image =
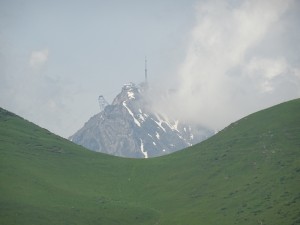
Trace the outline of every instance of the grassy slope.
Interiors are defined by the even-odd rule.
[[[293,225],[300,224],[300,114],[300,100],[298,99],[255,113],[233,124],[205,142],[188,149],[166,156],[147,160],[118,158],[88,151],[48,132],[1,109],[0,113],[0,224],[144,224],[226,224],[231,225],[236,224]]]

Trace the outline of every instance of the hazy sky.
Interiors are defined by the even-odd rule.
[[[260,109],[287,100],[300,97],[300,1],[284,0],[226,0],[222,1],[186,0],[159,0],[155,1],[131,0],[92,1],[0,0],[0,106],[14,112],[39,125],[66,138],[76,131],[93,115],[99,111],[97,98],[102,93],[110,103],[124,83],[132,82],[139,83],[144,80],[144,56],[148,57],[148,74],[151,84],[157,87],[154,94],[172,88],[178,90],[165,99],[158,101],[156,107],[166,113],[178,112],[173,116],[207,125],[215,129],[220,129],[234,120]]]

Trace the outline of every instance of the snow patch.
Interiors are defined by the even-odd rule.
[[[156,146],[156,144],[157,143],[153,142],[153,145]]]
[[[157,122],[157,121],[152,118],[151,118],[165,133],[166,131],[165,129],[162,125],[162,121]]]
[[[162,118],[157,114],[154,115],[158,118],[160,124],[165,123],[170,129],[174,131],[175,130],[180,133],[178,130],[178,127],[179,121],[177,120],[174,121],[174,124],[171,123],[169,119],[165,116],[161,116],[164,118]]]
[[[128,110],[129,114],[133,117],[134,121],[137,125],[137,126],[141,127],[141,125],[139,121],[135,118],[133,113],[132,112],[127,106],[125,101],[122,103],[124,107]]]
[[[173,126],[175,130],[179,131],[178,130],[178,126],[179,122],[177,119],[174,123],[174,126]]]
[[[139,117],[144,123],[145,119],[142,114],[138,114]]]
[[[145,120],[145,118],[147,118],[145,114],[144,115],[141,109],[137,110],[139,111],[139,114],[137,115],[139,119],[139,121],[140,121],[144,122]]]
[[[159,139],[160,139],[160,136],[158,132],[156,132],[156,138]]]
[[[147,151],[144,151],[144,145],[142,139],[140,139],[141,143],[141,151],[144,155],[145,158],[148,158],[148,154]]]
[[[135,96],[133,92],[129,91],[127,93],[128,98],[131,99],[135,99]]]

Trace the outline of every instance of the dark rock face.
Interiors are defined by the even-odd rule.
[[[178,121],[170,120],[164,116],[151,112],[148,108],[149,105],[144,95],[145,88],[131,83],[123,86],[121,93],[117,95],[112,104],[105,107],[103,111],[92,117],[82,128],[69,138],[73,142],[81,145],[91,150],[123,157],[138,158],[145,158],[158,156],[170,153],[187,147],[200,142],[206,139],[214,133],[207,128],[183,124]]]

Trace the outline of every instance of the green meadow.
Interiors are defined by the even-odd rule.
[[[49,132],[3,109],[0,109],[0,224],[7,225],[13,224],[30,225],[92,225],[96,224],[111,225],[115,224],[126,225],[142,224],[181,225],[300,225],[300,98],[252,114],[232,124],[211,138],[195,146],[166,156],[149,159],[126,159],[89,151]]]

